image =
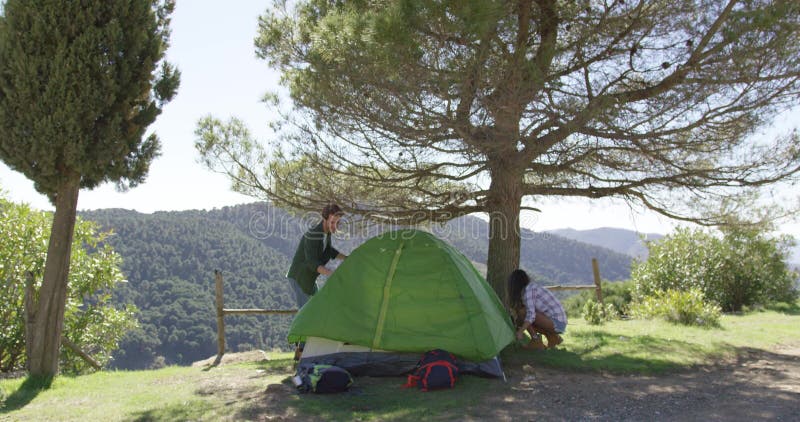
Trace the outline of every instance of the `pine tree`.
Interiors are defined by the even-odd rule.
[[[793,0],[594,1],[590,0],[441,1],[433,0],[367,1],[276,0],[260,19],[255,52],[281,73],[292,107],[276,94],[265,98],[275,113],[275,135],[264,144],[256,142],[240,122],[204,118],[198,126],[198,148],[209,168],[229,174],[235,190],[291,207],[312,211],[333,200],[350,213],[402,224],[447,220],[477,212],[489,216],[488,280],[503,298],[506,276],[520,264],[520,213],[547,198],[617,198],[672,218],[710,225],[728,223],[719,214],[738,213],[751,196],[800,180],[800,135],[794,131],[769,140],[756,135],[779,113],[797,105],[800,86],[800,2]]]

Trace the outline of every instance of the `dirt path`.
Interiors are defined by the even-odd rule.
[[[741,354],[738,359],[709,367],[702,367],[661,376],[615,375],[575,372],[530,366],[506,365],[509,380],[475,404],[464,403],[463,413],[456,420],[529,421],[743,421],[761,420],[800,421],[800,343],[790,346],[782,346],[768,352],[754,349]],[[309,420],[290,403],[297,395],[287,379],[263,387],[263,374],[252,374],[247,380],[210,376],[199,390],[213,394],[224,393],[232,403],[245,403],[244,407],[233,416],[233,420]],[[358,383],[365,391],[384,381],[375,378],[361,378]],[[274,374],[284,374],[287,370],[275,369]]]
[[[512,393],[493,397],[491,403],[484,403],[471,409],[469,418],[477,420],[486,418],[505,420],[606,420],[610,421],[631,420],[690,420],[705,421],[800,420],[800,345],[781,347],[769,352],[758,350],[748,351],[737,360],[712,367],[706,367],[664,376],[621,376],[565,372],[551,369],[523,369],[511,374]]]

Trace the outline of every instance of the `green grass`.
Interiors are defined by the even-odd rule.
[[[580,319],[573,319],[565,336],[565,342],[559,350],[532,355],[534,362],[543,365],[579,371],[598,370],[620,373],[656,374],[694,366],[714,363],[722,359],[730,359],[747,349],[768,349],[776,345],[800,341],[800,317],[796,307],[779,307],[780,311],[764,310],[742,315],[722,315],[719,328],[688,327],[656,320],[630,320],[609,322],[599,326],[591,325]],[[520,350],[508,352],[507,360],[517,363],[522,359],[530,359],[531,354]]]
[[[800,306],[796,305],[738,315],[723,315],[720,328],[707,329],[681,326],[659,321],[617,321],[598,326],[592,326],[573,318],[560,351],[531,352],[511,345],[502,355],[506,371],[512,379],[509,383],[466,376],[460,378],[456,389],[424,394],[414,389],[402,389],[405,378],[358,378],[352,392],[336,395],[297,395],[288,380],[292,373],[290,355],[273,353],[270,361],[209,368],[173,367],[151,371],[107,371],[80,377],[61,376],[54,379],[49,389],[44,389],[41,381],[26,379],[0,380],[0,420],[203,420],[207,421],[264,419],[264,416],[319,420],[369,420],[460,419],[466,414],[474,418],[492,417],[493,407],[484,403],[502,403],[504,395],[510,394],[516,379],[524,375],[523,365],[551,367],[569,371],[588,372],[603,371],[626,374],[655,374],[689,369],[698,365],[714,364],[753,349],[771,349],[778,344],[797,343],[800,339]]]
[[[105,371],[78,377],[61,376],[56,378],[49,389],[43,390],[35,383],[21,379],[0,381],[0,419],[10,416],[12,420],[138,420],[142,421],[159,420],[216,420],[228,417],[231,411],[231,398],[225,393],[234,390],[263,387],[263,382],[279,382],[292,367],[289,355],[285,354],[263,366],[257,377],[253,376],[256,372],[234,365],[205,371],[199,368],[185,367],[172,367],[151,371]]]

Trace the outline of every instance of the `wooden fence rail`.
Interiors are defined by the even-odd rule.
[[[594,284],[590,285],[560,285],[546,286],[544,287],[552,291],[575,290],[586,290],[593,289],[595,290],[598,301],[602,302],[601,277],[600,278],[599,266],[597,261],[594,257],[592,260],[593,277],[594,279]]]
[[[258,309],[228,309],[224,308],[223,279],[222,274],[219,270],[215,270],[215,281],[216,303],[218,338],[218,352],[212,366],[215,366],[219,364],[225,352],[225,326],[224,319],[225,315],[252,315],[275,314],[295,314],[298,310],[280,310]]]
[[[596,297],[601,306],[602,313],[605,317],[605,307],[603,302],[603,298],[601,284],[601,280],[597,258],[592,258],[592,264],[594,284],[592,285],[573,285],[561,286],[563,285],[546,286],[545,288],[552,291],[575,290],[585,290],[594,289]]]
[[[81,350],[79,346],[74,343],[67,338],[62,336],[61,340],[62,344],[70,349],[85,361],[96,370],[101,370],[102,368],[100,364],[88,354],[82,350]]]

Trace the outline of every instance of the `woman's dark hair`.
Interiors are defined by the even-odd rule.
[[[342,215],[344,214],[340,207],[337,204],[333,203],[328,203],[323,209],[321,214],[323,219],[327,219],[330,215]]]
[[[508,285],[508,291],[510,304],[513,310],[514,309],[522,306],[522,293],[526,286],[530,283],[530,279],[526,272],[520,269],[515,269],[509,276],[507,281]]]

